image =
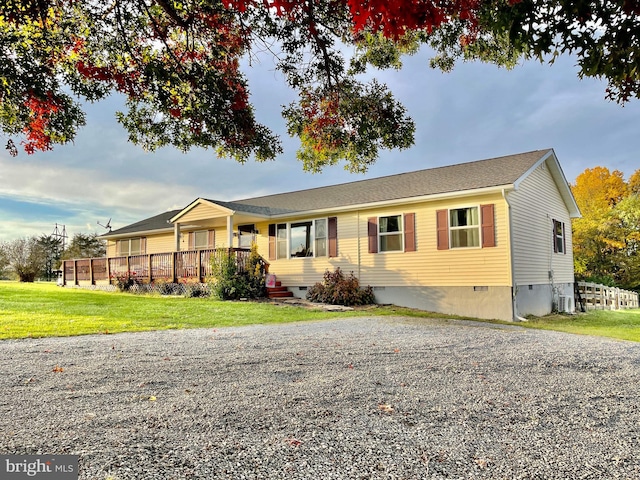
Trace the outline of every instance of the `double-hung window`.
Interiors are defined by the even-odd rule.
[[[449,222],[450,244],[451,248],[480,247],[480,227],[478,207],[470,207],[454,209],[449,209]]]
[[[392,216],[379,217],[378,225],[379,227],[379,238],[380,252],[403,251],[404,247],[403,236],[403,226],[402,215],[394,215]]]
[[[564,222],[553,219],[553,244],[555,253],[566,253],[566,248],[565,227]]]

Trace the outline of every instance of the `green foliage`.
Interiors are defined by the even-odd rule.
[[[184,151],[199,146],[239,161],[275,159],[282,151],[281,141],[268,127],[257,122],[249,96],[250,86],[242,68],[250,68],[257,52],[274,52],[274,66],[300,100],[282,110],[290,133],[302,140],[298,156],[307,171],[315,172],[344,160],[350,171],[364,171],[377,159],[380,149],[408,148],[414,141],[414,123],[386,87],[371,79],[371,69],[401,68],[403,55],[411,55],[426,44],[436,53],[431,65],[449,71],[458,60],[479,60],[511,68],[523,57],[552,62],[560,53],[576,56],[580,77],[604,78],[608,83],[607,97],[621,103],[640,95],[640,9],[634,1],[552,0],[548,1],[456,0],[447,2],[396,0],[309,2],[301,0],[264,2],[256,0],[210,1],[121,0],[105,2],[11,0],[0,3],[0,130],[8,136],[7,149],[14,156],[20,144],[28,154],[72,141],[86,119],[80,103],[101,100],[114,91],[126,96],[126,111],[116,113],[131,141],[151,151],[169,144]]]
[[[106,256],[106,241],[99,238],[97,233],[87,234],[78,233],[73,236],[67,248],[64,251],[61,258],[66,260],[71,259],[94,258],[98,258]]]
[[[314,285],[309,289],[306,296],[307,300],[314,302],[348,306],[361,305],[367,305],[375,303],[375,299],[372,287],[368,286],[363,289],[360,288],[358,280],[352,272],[346,277],[339,267],[333,272],[325,271],[322,282]]]
[[[135,273],[131,272],[112,274],[111,282],[113,283],[120,292],[127,292],[131,291],[134,287],[138,283],[135,276]]]
[[[244,269],[240,269],[235,257],[225,249],[216,249],[215,253],[211,258],[211,276],[208,281],[212,295],[221,300],[237,300],[243,298],[252,299],[264,297],[266,292],[265,285],[265,272],[261,257],[258,253],[255,242],[251,248],[251,253]]]
[[[575,272],[578,279],[622,287],[636,290],[640,288],[640,197],[635,191],[635,186],[640,170],[636,171],[626,183],[620,171],[611,172],[602,166],[591,169],[587,169],[577,177],[575,184],[571,186],[576,201],[583,217],[572,220]]]
[[[183,287],[183,293],[186,298],[208,297],[212,294],[207,284],[202,284],[198,279],[194,278],[192,279],[186,279],[180,282]]]

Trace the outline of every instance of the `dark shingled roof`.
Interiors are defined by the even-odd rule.
[[[169,220],[174,216],[178,214],[181,210],[172,210],[160,214],[112,231],[102,236],[105,237],[113,235],[119,235],[129,233],[142,232],[166,229],[173,229],[173,224],[169,223]]]
[[[434,168],[324,187],[239,200],[231,202],[210,201],[236,211],[266,215],[275,215],[386,201],[513,184],[544,156],[552,150],[547,149],[472,162]]]
[[[552,149],[546,149],[489,159],[428,169],[330,186],[232,201],[207,200],[211,202],[239,213],[259,215],[265,217],[349,206],[366,204],[470,190],[514,184],[541,159],[550,153]],[[167,221],[183,210],[173,210],[141,221],[114,231],[104,236],[119,235],[128,233],[141,232],[171,228]]]

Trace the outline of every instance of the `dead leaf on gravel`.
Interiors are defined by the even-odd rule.
[[[482,458],[474,458],[474,462],[482,469],[483,469],[487,468],[490,462],[489,460]]]
[[[297,447],[301,445],[303,443],[302,441],[292,437],[293,438],[286,438],[284,439],[289,445],[293,447]]]

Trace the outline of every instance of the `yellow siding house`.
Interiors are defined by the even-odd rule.
[[[339,267],[346,273],[353,272],[363,285],[372,285],[378,303],[389,303],[444,313],[510,320],[530,314],[543,315],[555,309],[573,311],[575,303],[571,220],[580,214],[554,151],[548,149],[325,187],[233,201],[198,198],[181,210],[166,212],[107,234],[108,257],[218,248],[247,248],[255,241],[259,252],[269,264],[269,269],[295,296],[304,297],[308,287],[321,280],[325,271]]]

